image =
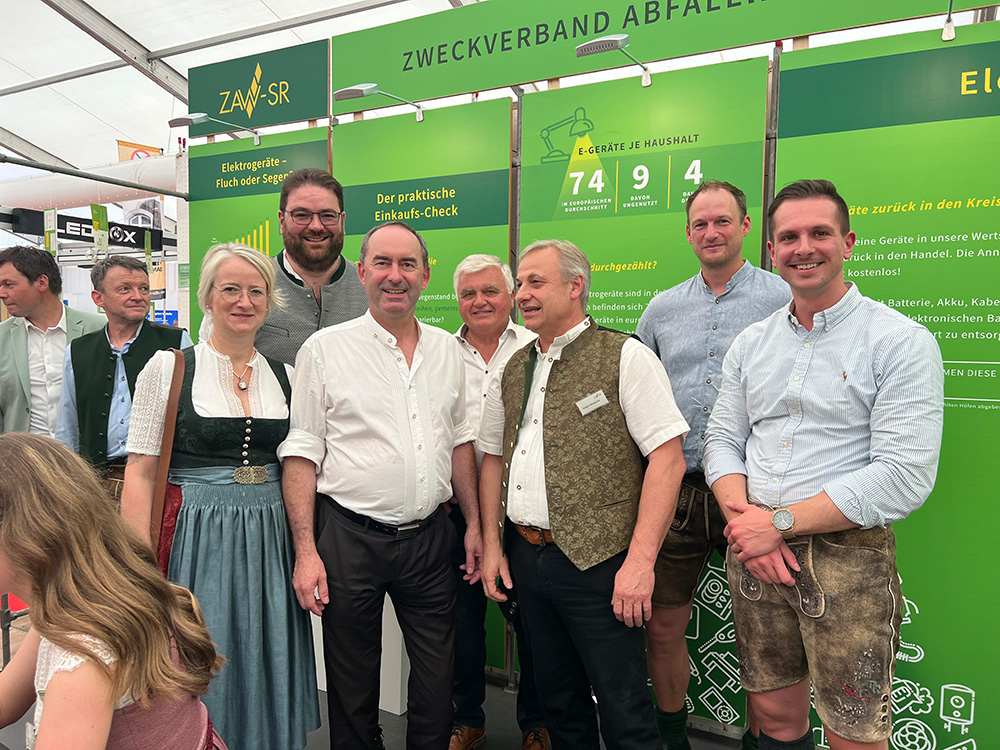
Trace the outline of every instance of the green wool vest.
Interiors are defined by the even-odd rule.
[[[591,318],[591,325],[563,349],[559,360],[553,363],[545,393],[543,415],[543,441],[547,504],[552,535],[556,544],[580,570],[585,570],[628,548],[635,527],[644,474],[644,458],[630,435],[619,401],[619,377],[621,350],[629,335],[597,326]],[[501,385],[505,414],[501,494],[503,518],[506,514],[507,492],[511,459],[516,447],[526,401],[526,387],[531,385],[537,355],[534,342],[513,355],[505,367]],[[609,403],[583,416],[576,402],[601,390]]]
[[[107,462],[107,438],[108,416],[113,395],[116,357],[110,346],[105,328],[77,338],[70,345],[70,354],[74,375],[80,439],[80,455],[92,463],[97,469],[103,469]],[[180,347],[182,329],[153,323],[147,320],[143,323],[139,334],[122,356],[129,393],[133,396],[137,376],[156,351]]]

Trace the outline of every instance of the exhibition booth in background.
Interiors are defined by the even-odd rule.
[[[991,622],[1000,614],[987,544],[972,536],[972,526],[990,530],[1000,517],[987,485],[1000,425],[1000,23],[961,26],[952,42],[935,31],[791,52],[777,43],[769,56],[659,73],[597,83],[559,88],[559,78],[629,64],[618,50],[577,58],[575,46],[609,34],[629,34],[629,52],[647,62],[940,13],[941,0],[841,0],[835,4],[789,0],[664,0],[645,3],[493,0],[449,11],[190,70],[190,108],[248,129],[300,122],[292,131],[195,145],[188,152],[189,203],[181,206],[178,233],[180,323],[197,332],[200,319],[194,295],[202,256],[216,242],[243,241],[273,256],[283,247],[276,213],[282,178],[299,167],[327,167],[345,185],[346,257],[354,261],[363,234],[385,220],[402,219],[423,233],[429,247],[432,279],[417,308],[419,319],[454,332],[461,324],[451,282],[456,263],[470,253],[492,253],[515,262],[517,250],[536,239],[565,238],[580,246],[592,262],[591,314],[603,325],[631,332],[652,296],[697,273],[698,263],[684,237],[686,197],[705,179],[729,180],[747,192],[752,227],[743,255],[756,265],[766,264],[763,210],[778,188],[799,178],[831,178],[849,203],[858,242],[844,275],[864,292],[924,324],[939,339],[946,372],[944,441],[936,489],[922,509],[895,527],[904,607],[893,699],[895,750],[983,750],[1000,746],[1000,728],[983,709],[1000,704],[996,659],[983,655]],[[746,721],[723,558],[715,556],[699,585],[688,633],[692,676],[687,704],[696,727],[737,736]],[[489,665],[495,675],[513,678],[517,660],[502,618],[494,606],[489,614]],[[460,104],[365,120],[362,110],[466,94]],[[405,655],[398,651],[382,677],[391,688],[404,684]],[[368,83],[387,93],[341,100],[332,93]],[[515,96],[479,102],[467,94],[512,86]],[[190,127],[190,136],[212,136],[235,128],[210,122]],[[519,87],[529,81],[548,81],[547,91],[527,92]],[[817,746],[829,746],[814,714]],[[864,700],[845,685],[844,704]],[[405,707],[403,691],[392,700],[383,707]],[[977,2],[955,2],[955,11],[981,7]]]

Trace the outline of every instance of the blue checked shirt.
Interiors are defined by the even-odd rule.
[[[724,358],[735,337],[748,326],[765,318],[779,308],[789,304],[791,293],[786,283],[778,276],[745,262],[728,283],[725,292],[717,297],[706,284],[700,274],[654,297],[641,317],[636,330],[638,337],[657,354],[668,375],[676,403],[691,429],[682,446],[688,472],[702,471],[702,456],[708,421],[718,395]]]
[[[732,473],[746,474],[749,498],[773,506],[789,506],[825,491],[845,516],[865,529],[902,519],[922,504],[933,487],[938,464],[943,418],[943,366],[939,348],[930,331],[901,314],[862,295],[853,284],[845,296],[831,308],[814,316],[811,332],[802,327],[788,309],[782,309],[738,335],[725,359],[722,388],[709,424],[704,456],[708,483]]]

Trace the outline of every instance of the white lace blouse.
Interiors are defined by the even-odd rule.
[[[26,724],[26,750],[33,750],[37,736],[37,731],[43,711],[45,692],[52,677],[57,673],[74,671],[87,661],[86,657],[70,652],[41,636],[39,646],[34,684],[37,698],[32,722]],[[113,653],[102,641],[83,634],[74,634],[72,638],[79,641],[106,664],[110,665],[115,659]],[[116,702],[114,709],[121,709],[135,702],[131,695],[125,695]]]
[[[127,447],[129,453],[159,456],[165,415],[173,373],[174,360],[171,351],[159,351],[151,358],[137,378],[133,402]],[[192,386],[192,399],[195,411],[199,416],[211,418],[244,416],[243,406],[233,390],[233,368],[228,356],[220,354],[206,344],[199,344],[194,347],[196,365]],[[255,352],[249,363],[252,370],[249,374],[248,393],[251,416],[259,418],[282,419],[288,416],[288,408],[281,387],[270,366],[263,356]],[[293,368],[285,365],[290,380]]]

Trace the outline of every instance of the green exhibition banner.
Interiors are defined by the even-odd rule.
[[[753,228],[744,243],[744,257],[759,266],[768,60],[761,58],[654,75],[650,87],[643,88],[637,78],[526,95],[523,103],[522,150],[521,247],[540,239],[566,238],[579,246],[591,260],[592,284],[588,309],[599,324],[632,332],[652,296],[697,274],[700,266],[685,236],[686,199],[704,179],[728,180],[746,192]],[[742,725],[745,708],[731,619],[731,602],[722,557],[715,555],[699,584],[687,633],[692,676],[687,705],[692,716],[705,721]]]
[[[212,117],[242,128],[259,127],[326,117],[329,113],[329,40],[319,41],[193,68],[189,72],[189,111],[206,113]],[[212,121],[190,126],[189,136],[202,136],[234,130],[232,126]]]
[[[201,262],[209,247],[222,242],[240,242],[275,256],[283,247],[277,215],[281,188],[285,175],[297,169],[309,167],[328,168],[328,129],[324,127],[279,134],[261,136],[261,146],[254,146],[252,138],[229,140],[192,147],[189,152],[189,184],[191,331],[197,331],[202,317],[196,298]]]
[[[345,207],[348,217],[345,253],[356,258],[361,240],[368,230],[387,221],[404,221],[422,234],[429,248],[431,277],[417,307],[417,316],[424,322],[455,332],[461,324],[453,286],[453,273],[458,262],[472,253],[490,253],[506,261],[509,254],[511,100],[504,99],[427,111],[421,123],[411,114],[338,124],[332,134],[333,172],[345,187]]]
[[[616,50],[577,59],[574,48],[583,42],[611,34],[629,34],[632,54],[646,62],[902,19],[944,13],[947,5],[940,0],[838,0],[834,2],[795,0],[648,0],[640,3],[623,0],[493,0],[332,37],[332,90],[375,81],[382,90],[414,101],[495,88],[627,65],[629,60]],[[365,109],[396,103],[384,96],[374,95],[363,103]],[[355,100],[334,103],[335,113],[354,111],[360,104]],[[952,4],[955,11],[981,6],[979,0],[958,0]]]
[[[935,490],[922,508],[895,526],[903,599],[901,642],[892,692],[893,726],[889,747],[895,750],[973,750],[1000,747],[1000,731],[988,708],[1000,705],[997,658],[982,655],[1000,613],[995,593],[995,560],[987,543],[971,534],[971,525],[987,530],[1000,521],[994,495],[993,469],[1000,429],[1000,148],[1000,23],[959,27],[956,41],[943,44],[939,31],[786,54],[781,57],[777,188],[799,178],[828,178],[835,182],[849,205],[858,240],[844,274],[865,293],[923,324],[937,337],[945,363],[945,413],[943,445]],[[817,722],[815,733],[820,748],[829,746]]]
[[[697,273],[699,265],[685,236],[685,199],[705,179],[723,179],[740,187],[747,195],[752,228],[744,244],[744,256],[758,266],[760,262],[760,228],[767,77],[767,59],[757,59],[654,75],[651,87],[641,87],[639,77],[524,96],[522,126],[522,184],[520,238],[522,248],[535,240],[558,238],[574,241],[588,256],[593,270],[589,309],[600,324],[631,332],[653,295]]]

